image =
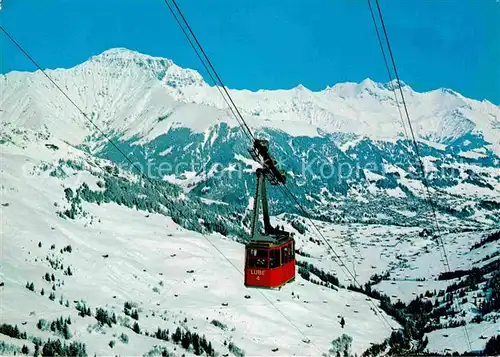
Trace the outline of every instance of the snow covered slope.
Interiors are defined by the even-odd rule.
[[[84,185],[97,192],[105,193],[109,181],[102,182],[111,163],[91,156],[51,136],[25,130],[2,144],[2,192],[1,196],[2,242],[0,324],[16,325],[28,335],[28,340],[0,336],[12,348],[25,344],[34,351],[33,337],[39,337],[43,342],[63,336],[45,326],[60,317],[72,319],[66,344],[76,340],[86,343],[88,355],[161,353],[164,348],[174,355],[193,355],[193,345],[188,351],[172,341],[165,341],[154,336],[158,328],[174,332],[176,328],[206,337],[218,354],[236,353],[236,346],[249,355],[318,355],[330,351],[332,341],[344,333],[352,337],[352,352],[359,354],[375,344],[382,343],[400,325],[378,307],[378,299],[344,288],[351,284],[372,284],[373,275],[386,277],[373,287],[387,293],[395,303],[399,300],[408,302],[426,291],[446,289],[461,279],[435,281],[444,268],[437,242],[417,227],[407,227],[353,224],[337,225],[319,221],[315,222],[335,252],[317,237],[312,227],[301,217],[286,214],[273,218],[273,224],[279,224],[296,234],[299,266],[296,281],[277,291],[246,290],[242,285],[243,245],[219,234],[202,235],[179,226],[168,216],[138,207],[127,208],[124,202],[90,203],[88,197],[77,200],[81,209],[74,216],[68,211],[71,195]],[[485,233],[465,233],[444,235],[452,268],[468,269],[486,264],[498,258],[498,241],[477,246]],[[493,312],[483,328],[473,323],[472,344],[477,349],[484,347],[486,337],[493,336],[500,326]],[[117,322],[102,326],[96,319],[97,307],[115,314]],[[439,339],[448,329],[438,329],[429,334],[429,351],[440,352]],[[139,333],[133,331],[135,321],[123,307],[127,301],[138,311]],[[450,349],[465,351],[466,346],[455,338],[446,340]],[[460,308],[467,313],[467,322],[478,314],[474,306],[462,304]],[[83,300],[93,316],[79,316],[78,306]],[[118,175],[132,182],[139,180],[131,173],[122,170]],[[338,278],[337,287],[323,280],[325,273]],[[303,270],[304,264],[310,264],[310,275]],[[338,322],[343,316],[347,324],[342,328]],[[208,206],[228,206],[211,201]],[[446,319],[441,322],[446,325],[455,321]],[[33,292],[25,286],[33,282]],[[345,265],[339,266],[337,254]],[[346,269],[355,275],[355,283]]]
[[[37,328],[39,319],[51,321],[60,317],[72,319],[70,327],[71,338],[66,341],[86,342],[88,355],[142,355],[157,346],[163,346],[176,355],[192,355],[173,343],[160,340],[152,336],[159,327],[174,332],[177,326],[205,336],[216,351],[222,354],[229,350],[223,341],[231,342],[249,355],[319,355],[330,348],[332,340],[345,332],[353,337],[353,352],[360,353],[374,343],[380,342],[391,333],[389,326],[382,327],[365,295],[343,289],[333,289],[312,284],[299,276],[296,281],[277,292],[244,289],[241,272],[243,265],[243,246],[219,235],[204,236],[181,227],[164,215],[139,211],[112,203],[98,205],[84,202],[85,215],[70,220],[56,213],[68,203],[65,198],[65,188],[75,188],[84,183],[98,188],[95,176],[86,171],[66,171],[64,178],[51,174],[42,168],[63,159],[88,159],[88,155],[54,138],[41,137],[25,131],[24,139],[2,145],[2,242],[0,323],[16,324],[31,337],[56,339],[57,333]],[[119,321],[111,327],[98,326],[94,310],[99,307],[115,313]],[[141,334],[132,331],[133,320],[124,314],[123,306],[126,301],[137,303]],[[92,311],[92,316],[79,317],[75,302],[83,299]],[[25,344],[33,351],[33,343],[0,335],[1,339],[18,346]],[[344,316],[348,324],[342,330],[338,316]],[[128,336],[128,343],[121,342],[119,336],[123,333]],[[34,282],[34,292],[24,287],[29,282]],[[392,318],[385,316],[393,327],[399,326]],[[56,276],[53,281],[46,281],[45,274]],[[222,257],[214,246],[227,256],[231,264]],[[112,339],[117,344],[112,348],[107,345]],[[56,295],[52,302],[49,296],[50,292]],[[72,275],[65,274],[69,267]]]

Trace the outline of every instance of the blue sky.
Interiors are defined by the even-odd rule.
[[[302,84],[314,91],[339,82],[352,81],[358,82],[367,77],[379,82],[388,81],[366,0],[177,0],[179,4],[225,83],[231,88],[266,89],[289,88]],[[423,91],[443,87],[451,88],[469,97],[500,103],[500,41],[498,21],[500,17],[500,0],[380,0],[393,50],[401,79],[418,91]],[[71,67],[86,60],[91,56],[113,47],[125,47],[156,56],[169,57],[180,66],[198,69],[208,79],[200,63],[175,23],[163,0],[22,0],[3,0],[3,7],[0,13],[2,24],[44,68]],[[1,64],[0,71],[4,73],[14,70],[35,70],[29,61],[0,33]]]

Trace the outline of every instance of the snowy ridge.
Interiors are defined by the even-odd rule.
[[[194,70],[180,68],[168,59],[150,56],[122,48],[106,51],[71,69],[48,70],[48,73],[69,96],[99,125],[107,129],[124,133],[126,137],[145,136],[150,140],[171,128],[172,123],[202,132],[212,125],[222,121],[232,126],[236,125],[217,89],[204,82],[200,74]],[[390,89],[395,83],[380,84],[367,79],[359,83],[341,83],[315,93],[302,86],[287,90],[230,90],[233,99],[252,127],[268,127],[277,128],[293,135],[318,136],[318,129],[327,133],[344,132],[381,139],[404,138],[404,129],[400,119],[393,93]],[[416,92],[405,83],[403,89],[415,131],[418,137],[437,143],[447,144],[469,133],[479,133],[491,144],[493,152],[500,153],[500,108],[489,102],[468,99],[449,89],[440,89],[423,93]],[[0,76],[1,86],[0,104],[2,120],[37,129],[47,126],[51,132],[59,131],[74,143],[80,142],[92,130],[74,107],[39,72],[31,73],[14,72]],[[170,114],[172,121],[157,120]],[[203,118],[202,124],[189,118]]]

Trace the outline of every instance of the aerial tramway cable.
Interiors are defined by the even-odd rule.
[[[220,85],[212,73],[209,67],[213,68],[211,62],[206,63],[198,51],[195,44],[182,24],[174,10],[168,2],[168,0],[163,0],[169,9],[175,20],[181,29],[186,38],[211,79],[214,85],[220,94],[241,127],[244,133],[250,141],[256,140],[255,139],[245,122],[240,120],[238,116],[235,112],[237,109],[229,95],[221,80]],[[226,97],[222,91],[221,87],[228,96],[230,101]],[[220,78],[214,68],[216,78]],[[195,37],[196,43],[198,43],[197,39]],[[203,54],[205,54],[203,50],[202,48]],[[182,18],[184,18],[181,13]]]
[[[439,225],[435,205],[429,188],[429,184],[426,178],[424,166],[422,162],[414,132],[412,126],[408,110],[402,89],[396,65],[392,51],[381,9],[378,0],[375,0],[377,9],[384,35],[388,50],[391,60],[399,90],[410,130],[416,156],[421,170],[422,178],[421,182],[425,185],[424,200],[431,208],[437,233],[438,245],[440,244],[442,251],[441,257],[444,257],[443,262],[448,272],[452,272],[450,266],[444,242]],[[371,3],[371,0],[367,0],[377,35],[388,73],[390,81],[392,81],[392,77],[388,68],[387,61],[376,21]],[[469,350],[472,351],[472,347],[468,330],[466,325],[463,325],[467,342],[469,347]],[[403,120],[398,102],[396,97],[396,101],[401,119]],[[394,95],[396,90],[393,87]],[[425,194],[427,191],[427,200]]]
[[[418,158],[418,162],[421,170],[422,176],[422,180],[425,186],[427,192],[429,204],[431,208],[438,236],[438,238],[441,242],[442,247],[445,257],[445,262],[448,269],[450,269],[449,262],[444,244],[442,240],[440,227],[439,226],[435,205],[430,193],[429,184],[425,175],[425,170],[418,147],[417,141],[414,132],[411,122],[405,98],[403,92],[399,76],[395,62],[392,50],[385,25],[381,9],[379,5],[379,1],[375,0],[380,18],[389,53],[393,66],[396,79],[401,97],[411,134],[414,146],[415,152]]]
[[[226,88],[221,78],[218,74],[209,58],[181,10],[175,0],[171,0],[185,25],[207,62],[214,73],[230,102],[234,107],[235,110],[231,110],[236,119],[241,125],[240,120],[243,124],[242,129],[250,134],[250,136],[255,142],[255,137],[241,114]],[[324,236],[297,199],[286,185],[278,185],[280,189],[284,190],[285,194],[295,207],[296,204],[300,209],[306,215],[308,219],[315,228],[321,238],[329,247],[335,256],[335,261],[343,272],[344,268],[352,279],[354,285],[358,285],[358,287],[362,288],[362,286],[356,279],[355,275],[351,273],[349,269],[340,256]],[[214,82],[215,85],[217,86],[213,76],[208,69],[206,63],[202,59],[192,40],[187,33],[175,12],[168,2],[168,0],[164,0],[165,3],[174,17],[191,46]],[[379,310],[371,298],[370,301],[377,312],[376,315],[382,318],[391,331],[395,329],[393,327],[384,315]],[[219,93],[224,97],[219,89]]]
[[[414,149],[418,159],[418,163],[421,171],[422,181],[425,187],[427,194],[427,199],[432,212],[435,223],[435,227],[437,231],[439,242],[440,240],[445,256],[445,264],[449,270],[449,263],[445,248],[441,238],[441,232],[438,221],[435,206],[431,196],[428,182],[425,174],[425,170],[418,147],[418,145],[411,122],[405,98],[403,92],[399,76],[395,62],[392,50],[383,18],[382,12],[378,0],[375,0],[382,27],[395,75],[402,102],[405,112],[413,143]],[[367,1],[370,7],[370,11],[373,11],[369,0]]]
[[[321,239],[327,244],[334,254],[336,258],[335,262],[339,265],[340,268],[346,270],[353,280],[353,284],[361,288],[363,287],[356,281],[355,275],[351,273],[349,269],[340,256],[320,231],[297,199],[286,185],[283,184],[278,186],[283,190],[283,186],[286,194],[292,200],[292,204],[298,206],[302,212],[306,214],[308,218],[315,228]],[[235,108],[236,111],[239,115],[239,119],[235,116],[238,121],[242,121],[244,123],[244,127],[251,133],[251,131],[235,104],[230,95],[216,71],[197,38],[178,5],[176,4],[175,0],[171,0],[181,17],[185,25],[189,30],[189,32],[205,58],[214,72],[215,72],[218,79],[226,94]],[[201,59],[192,42],[179,22],[171,6],[169,5],[168,0],[164,0],[169,9],[179,25],[188,39],[191,45],[196,52],[201,61]],[[389,326],[390,330],[394,330],[392,326],[385,317],[380,313],[375,314],[382,317]],[[250,135],[255,138],[253,134]],[[369,301],[374,304],[372,300]],[[376,306],[375,304],[375,308],[378,309]]]
[[[4,27],[0,25],[0,28],[4,33],[36,67],[68,100],[84,117],[122,156],[127,160],[143,179],[149,182],[156,191],[166,199],[170,200],[163,191],[158,189],[154,181],[142,172],[141,168],[134,163],[111,139],[108,135],[95,124],[92,120],[50,76],[46,72],[10,34]],[[303,331],[282,311],[261,291],[259,290],[260,294],[268,301],[270,305],[284,317],[304,338],[303,342],[310,344],[320,353],[322,352]],[[242,273],[220,249],[203,233],[199,232],[216,251],[233,267],[242,275]],[[181,210],[177,211],[186,219],[188,219]]]
[[[183,15],[181,10],[176,3],[175,0],[171,0],[174,4],[182,19],[200,50],[205,58],[206,58],[207,62],[211,64],[211,62],[202,47],[190,25],[188,24],[185,16]],[[250,129],[246,123],[243,117],[237,108],[229,93],[223,83],[218,74],[216,76],[223,87],[226,94],[232,104],[235,108],[236,113],[239,113],[239,117],[235,116],[237,120],[244,123],[244,128],[250,133],[252,138],[255,138]],[[291,191],[287,187],[286,191],[288,195],[290,195],[294,202],[293,205],[298,203],[303,211],[303,208],[298,201]],[[168,0],[163,0],[167,5],[181,28],[184,28],[179,22],[173,11],[172,7],[169,5]],[[217,73],[212,64],[210,66],[216,74]],[[339,260],[345,268],[347,266],[340,260]],[[189,37],[188,39],[192,45],[194,50],[194,47]],[[198,53],[195,48],[195,50],[201,61],[201,59]],[[187,38],[187,36],[184,30],[183,31]],[[201,63],[204,63],[203,59]],[[338,254],[336,254],[339,258]]]
[[[372,7],[370,1],[371,0],[367,0],[370,9],[371,15],[374,25],[378,41],[383,57],[385,66],[389,80],[390,88],[394,95],[395,102],[397,106],[402,126],[406,138],[409,142],[410,140],[407,132],[406,127],[397,96],[395,88],[392,82],[393,80],[391,72],[388,63],[385,51],[382,42],[381,38]]]
[[[171,0],[183,21],[184,25],[183,26],[174,10],[167,0],[164,0],[172,15],[184,34],[190,45],[195,52],[198,58],[202,63],[217,89],[230,109],[233,115],[241,126],[242,130],[252,142],[256,139],[255,138],[252,132],[246,123],[230,95],[227,89],[215,68],[195,35],[186,19],[175,1],[176,0]],[[198,51],[197,46],[205,59],[204,61],[202,57]],[[192,38],[188,35],[191,34]],[[221,92],[224,91],[225,95]],[[194,39],[195,43],[192,43]]]
[[[384,47],[379,29],[371,3],[371,0],[367,0],[371,16],[376,34],[379,45],[383,58],[389,81],[389,88],[392,92],[394,96],[395,103],[397,107],[402,126],[406,140],[412,144],[408,146],[409,151],[414,155],[417,162],[419,162],[420,158],[415,152],[412,139],[410,138],[406,129],[405,119],[401,110],[401,106],[396,92],[396,87],[393,82],[393,77],[391,71],[389,67],[388,61]],[[421,184],[424,200],[427,205],[428,199],[428,194],[424,186],[423,181],[420,181],[420,186]],[[441,244],[438,238],[438,250],[440,254],[442,262],[446,262],[444,252],[441,248]],[[418,168],[415,169],[418,171]],[[399,80],[397,83],[399,84]]]

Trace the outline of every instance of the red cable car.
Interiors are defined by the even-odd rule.
[[[250,241],[246,247],[245,278],[245,287],[274,288],[278,288],[295,279],[295,269],[294,240],[293,239],[285,239],[281,242]]]
[[[282,171],[278,170],[268,151],[268,142],[264,140],[255,140],[253,149],[249,151],[253,158],[262,164],[262,168],[257,169],[256,192],[255,191],[251,231],[252,238],[245,247],[245,287],[278,288],[295,279],[295,243],[292,234],[278,227],[271,227],[269,215],[266,188],[265,184],[267,178],[272,185],[284,184],[286,179]],[[260,205],[262,205],[264,226],[264,234],[260,233],[258,227]]]

